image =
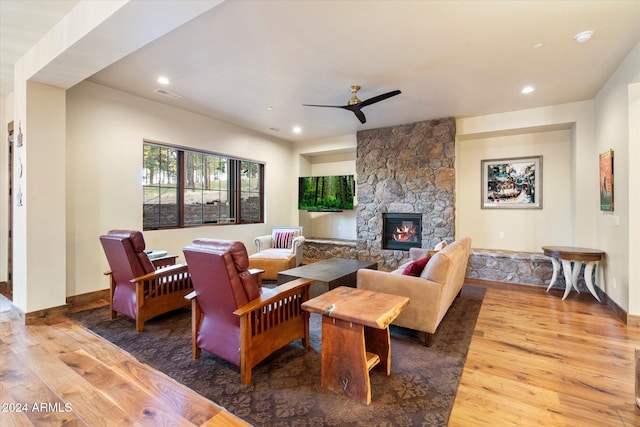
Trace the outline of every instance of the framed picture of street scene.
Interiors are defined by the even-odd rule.
[[[614,211],[613,176],[613,150],[609,150],[599,155],[600,185],[600,209],[603,211]]]
[[[486,209],[542,209],[542,156],[527,157],[509,158],[486,160],[481,160],[482,175],[481,180],[481,208]]]

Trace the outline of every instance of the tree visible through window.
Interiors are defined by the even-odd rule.
[[[144,169],[143,186],[144,228],[179,227],[179,213],[177,200],[178,196],[178,150],[170,148],[145,144],[143,157]]]
[[[144,216],[143,229],[192,226],[205,224],[256,223],[263,221],[264,178],[264,165],[256,162],[233,159],[219,155],[196,151],[180,149],[153,144],[144,143],[143,210]]]

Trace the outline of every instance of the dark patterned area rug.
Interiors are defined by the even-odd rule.
[[[422,335],[400,327],[391,326],[392,367],[390,377],[375,371],[371,371],[372,403],[367,406],[320,387],[321,365],[321,316],[311,315],[311,348],[307,350],[297,340],[270,356],[253,369],[251,386],[243,386],[236,366],[203,351],[201,359],[193,360],[191,356],[191,318],[189,309],[179,310],[146,322],[144,332],[136,334],[133,320],[120,316],[111,322],[107,306],[71,314],[69,317],[133,355],[139,360],[161,371],[255,426],[309,427],[338,426],[446,426],[453,404],[471,338],[484,294],[484,288],[465,286],[445,317],[433,339],[432,348],[421,344]]]

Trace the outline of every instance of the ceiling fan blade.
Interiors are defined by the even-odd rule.
[[[390,92],[389,92],[370,98],[363,101],[358,104],[361,108],[386,99],[397,95],[401,93],[401,91],[399,90],[395,90]]]
[[[364,124],[366,123],[366,118],[365,116],[360,109],[356,109],[352,110],[361,123]]]
[[[354,104],[356,105],[351,105],[343,106],[342,108],[353,112],[362,124],[366,123],[366,118],[362,112],[361,109],[361,104]]]
[[[337,108],[344,108],[344,106],[330,105],[325,105],[307,104],[301,104],[304,106],[320,107]]]

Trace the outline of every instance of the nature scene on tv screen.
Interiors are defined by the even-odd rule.
[[[342,175],[334,176],[300,177],[299,181],[298,210],[316,210],[320,211],[337,210],[352,210],[354,201],[354,175]]]

